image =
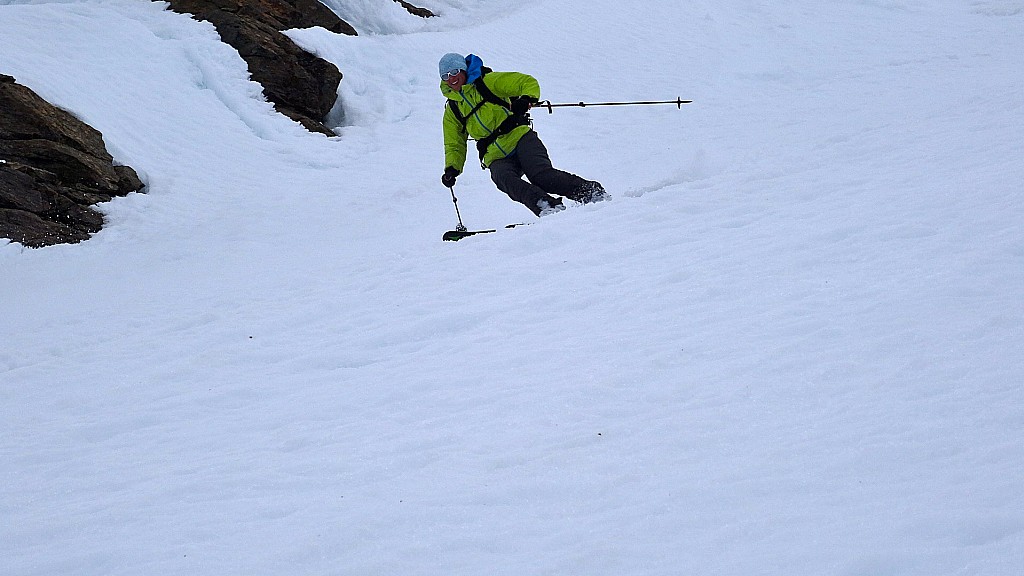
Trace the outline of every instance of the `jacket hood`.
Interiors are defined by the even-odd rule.
[[[469,54],[466,58],[467,69],[467,84],[471,84],[482,75],[482,71],[483,63],[481,58],[473,54]]]

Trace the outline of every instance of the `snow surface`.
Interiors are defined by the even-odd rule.
[[[0,70],[100,129],[115,160],[137,168],[148,190],[103,205],[109,224],[88,243],[31,250],[10,242],[0,246],[0,571],[17,576],[65,574],[558,575],[1018,575],[1024,570],[1024,136],[1024,2],[1017,0],[712,0],[629,2],[617,0],[420,0],[441,16],[424,22],[382,2],[330,0],[363,34],[344,38],[316,28],[289,34],[344,71],[335,139],[311,134],[273,111],[234,50],[221,43],[211,26],[138,0],[32,1],[0,5]],[[439,237],[456,223],[450,195],[437,181],[443,168],[436,60],[445,51],[476,52],[494,69],[531,72],[553,102],[691,98],[690,106],[568,109],[533,114],[556,165],[605,183],[614,201],[573,208],[528,226],[446,244]],[[473,229],[533,219],[471,165],[456,187],[464,221]]]

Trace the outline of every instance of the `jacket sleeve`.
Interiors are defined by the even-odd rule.
[[[455,116],[449,107],[446,102],[443,118],[443,130],[445,161],[445,167],[450,166],[455,168],[463,173],[467,154],[467,143],[468,135],[463,125]]]
[[[530,75],[516,72],[492,72],[483,77],[484,81],[494,94],[500,98],[507,99],[522,96],[527,96],[540,100],[540,89],[538,81]]]

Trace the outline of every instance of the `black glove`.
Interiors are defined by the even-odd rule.
[[[521,96],[510,99],[510,108],[512,113],[516,115],[523,115],[528,112],[532,105],[536,104],[538,100],[530,96]]]
[[[455,185],[457,177],[461,172],[453,167],[449,166],[445,168],[443,176],[441,177],[441,181],[444,186],[450,188]]]

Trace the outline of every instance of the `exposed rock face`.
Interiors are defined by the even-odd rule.
[[[133,168],[113,165],[100,133],[68,113],[48,103],[28,88],[20,85],[10,76],[0,75],[0,236],[33,247],[82,241],[102,228],[103,217],[89,206],[142,189],[143,185]]]
[[[318,0],[169,0],[172,9],[178,12],[191,14],[214,25],[223,41],[235,48],[247,63],[252,79],[263,86],[265,95],[278,111],[301,123],[311,131],[334,135],[322,122],[335,104],[342,75],[334,65],[302,50],[282,30],[319,26],[336,33],[356,35],[356,31]]]
[[[408,2],[404,0],[393,0],[403,6],[409,12],[414,15],[426,18],[436,16],[430,10],[425,8],[417,7]]]

